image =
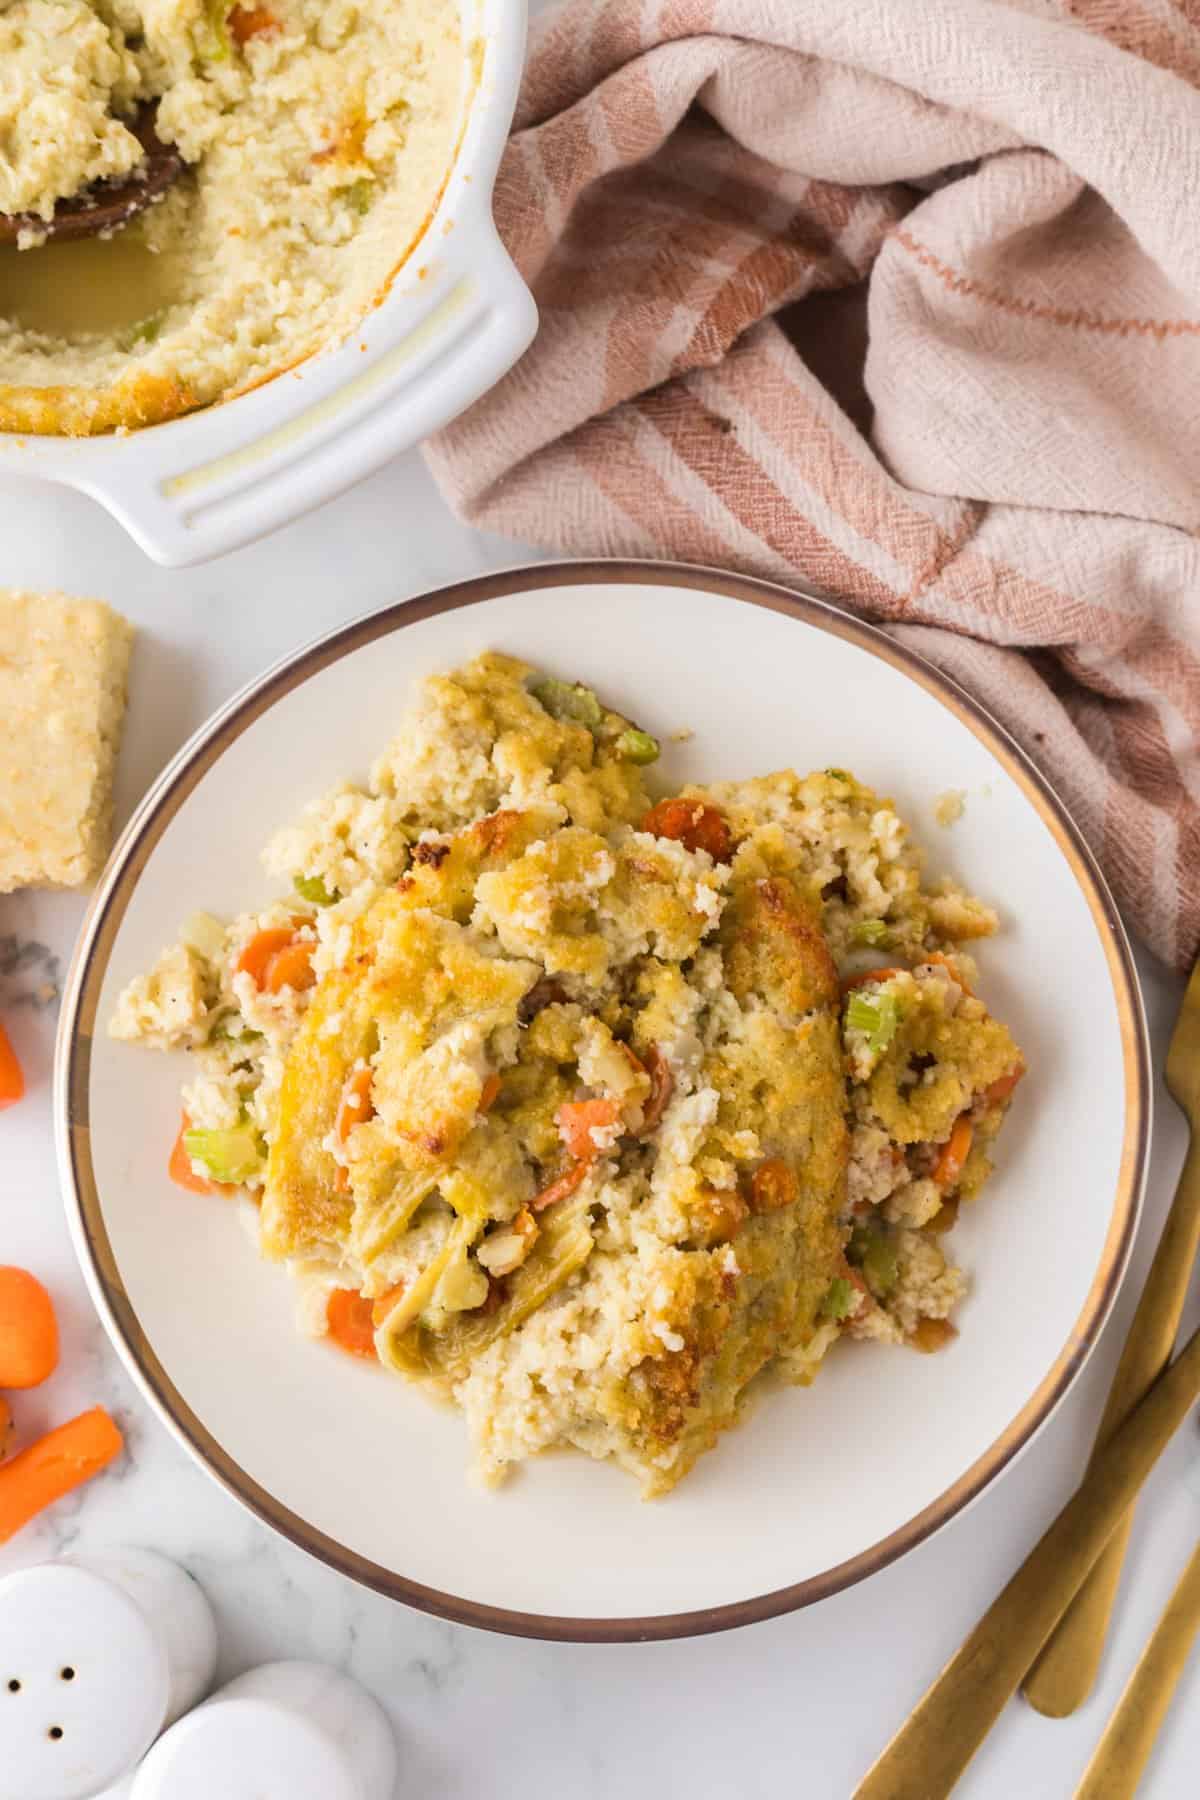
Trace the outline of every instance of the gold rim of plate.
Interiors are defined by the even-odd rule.
[[[86,1277],[107,1329],[145,1395],[171,1431],[220,1484],[281,1535],[343,1574],[393,1599],[452,1621],[510,1635],[591,1643],[664,1640],[730,1629],[778,1616],[828,1597],[870,1576],[923,1542],[976,1498],[1033,1438],[1068,1390],[1100,1333],[1121,1282],[1135,1231],[1146,1172],[1150,1118],[1149,1052],[1141,1001],[1128,940],[1103,875],[1059,797],[1006,731],[952,680],[878,630],[814,595],[700,565],[615,559],[545,563],[487,574],[399,603],[352,622],[281,662],[228,703],[175,756],[151,788],[123,833],[94,893],[68,974],[55,1058],[55,1124],[66,1207]],[[229,746],[261,715],[324,668],[366,645],[432,616],[534,589],[614,583],[693,588],[779,613],[854,644],[907,676],[965,725],[1015,781],[1049,830],[1086,900],[1105,953],[1119,1019],[1125,1091],[1123,1149],[1103,1253],[1083,1307],[1049,1372],[1002,1434],[939,1498],[882,1540],[819,1575],[734,1603],[695,1611],[617,1618],[554,1616],[482,1604],[417,1583],[374,1562],[315,1528],[276,1499],[229,1456],[186,1403],[151,1348],[126,1291],[107,1235],[92,1163],[88,1107],[91,1050],[99,997],[113,942],[140,874],[177,810]]]

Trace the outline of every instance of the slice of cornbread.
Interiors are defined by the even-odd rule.
[[[127,674],[133,626],[101,601],[13,589],[0,589],[0,748],[0,893],[24,886],[74,887],[94,877],[107,854],[110,841],[113,775],[125,704]]]

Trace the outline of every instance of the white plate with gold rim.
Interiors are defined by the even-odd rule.
[[[595,1640],[676,1636],[749,1622],[805,1604],[857,1581],[929,1536],[1006,1468],[1053,1411],[1093,1347],[1123,1275],[1141,1198],[1150,1116],[1145,1029],[1127,944],[1107,889],[1060,803],[1003,732],[952,684],[881,634],[816,600],[714,570],[591,562],[489,575],[361,619],[291,657],[233,700],[171,762],[130,823],[96,892],[69,981],[58,1052],[56,1126],[70,1222],[91,1290],[115,1344],[152,1404],[189,1451],[254,1513],[331,1565],[403,1601],[469,1623],[516,1633]],[[582,678],[661,737],[689,726],[689,741],[666,745],[667,782],[842,764],[893,798],[939,866],[1000,907],[1002,933],[979,950],[984,994],[1023,1045],[1031,1071],[999,1143],[999,1170],[953,1240],[974,1281],[953,1348],[936,1358],[866,1346],[837,1346],[813,1388],[770,1393],[666,1501],[645,1505],[619,1470],[570,1453],[535,1459],[495,1493],[471,1483],[463,1421],[383,1372],[297,1335],[288,1279],[253,1255],[231,1206],[170,1187],[163,1162],[177,1123],[182,1057],[144,1056],[104,1035],[118,993],[198,907],[229,915],[271,895],[258,855],[272,830],[335,780],[360,777],[392,731],[411,680],[492,647]],[[934,799],[949,786],[967,791],[965,817],[949,832],[933,824]]]

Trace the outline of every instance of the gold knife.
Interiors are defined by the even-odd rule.
[[[1099,1447],[1127,1415],[1169,1360],[1200,1244],[1200,960],[1192,972],[1168,1050],[1166,1073],[1167,1088],[1189,1121],[1190,1145],[1172,1205],[1122,1353],[1096,1439]],[[1117,1530],[1023,1684],[1024,1695],[1039,1712],[1056,1718],[1070,1714],[1085,1700],[1095,1680],[1121,1572],[1133,1511]]]
[[[1098,1453],[1078,1490],[858,1786],[853,1800],[946,1800],[1130,1505],[1168,1440],[1200,1395],[1200,1334],[1199,1330]]]

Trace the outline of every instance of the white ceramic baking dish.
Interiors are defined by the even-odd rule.
[[[497,237],[491,210],[494,179],[513,114],[523,66],[526,28],[526,0],[463,0],[465,126],[447,186],[432,220],[383,300],[347,339],[249,392],[176,420],[128,434],[76,440],[0,433],[0,473],[64,484],[92,496],[118,520],[152,559],[169,567],[196,563],[254,540],[339,493],[453,418],[492,386],[525,350],[537,327],[535,304]]]

